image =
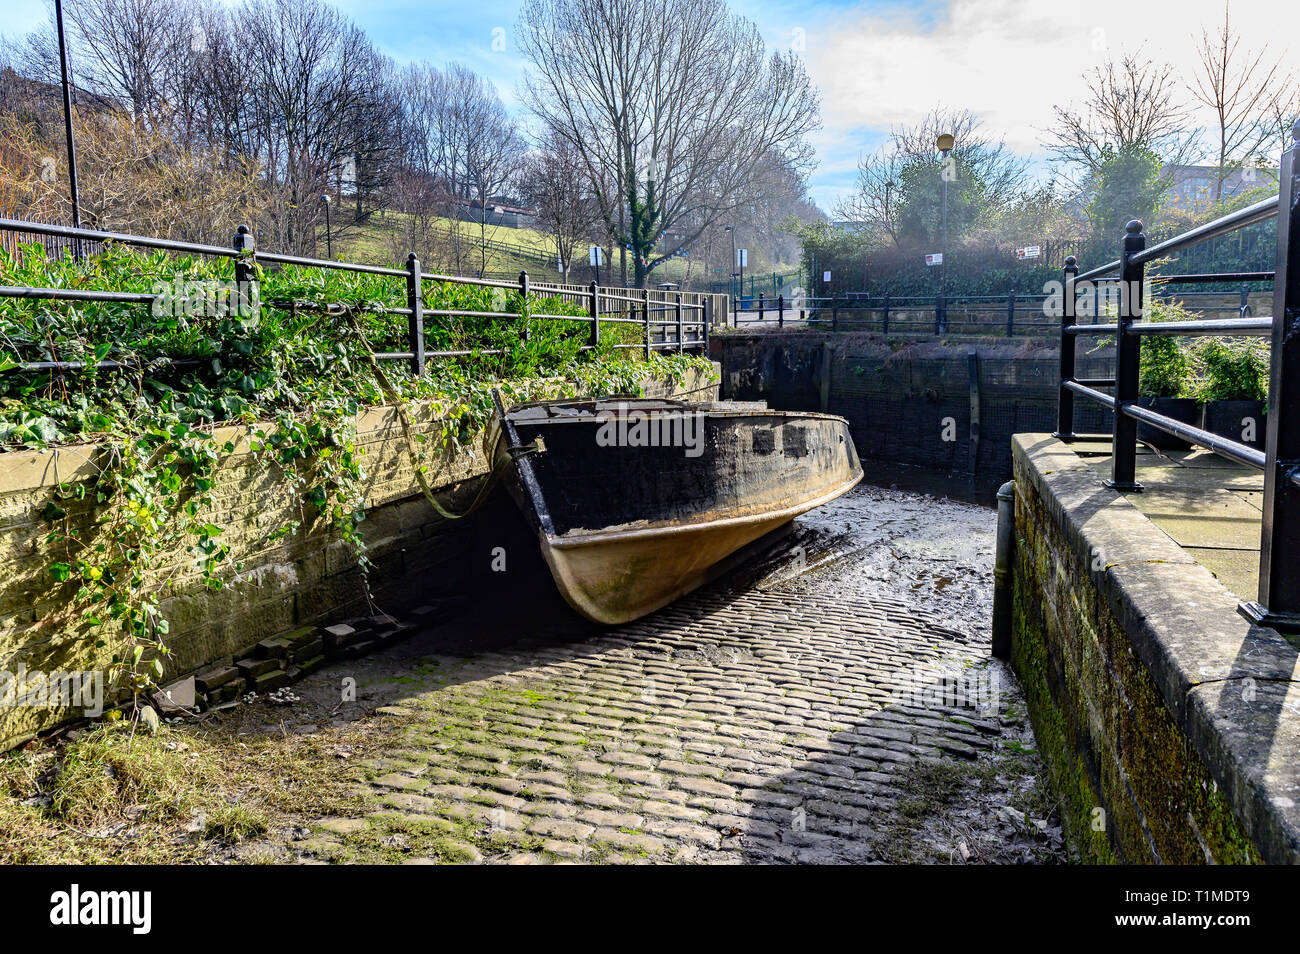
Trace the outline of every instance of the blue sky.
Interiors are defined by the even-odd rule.
[[[852,187],[858,157],[882,145],[894,125],[917,121],[930,107],[971,108],[1015,151],[1031,159],[1037,173],[1048,173],[1039,142],[1052,119],[1052,106],[1075,99],[1083,93],[1082,73],[1111,55],[1140,48],[1153,59],[1171,62],[1190,83],[1195,66],[1194,42],[1203,25],[1213,28],[1223,19],[1221,0],[782,0],[731,0],[732,10],[756,22],[771,48],[798,48],[823,96],[823,128],[814,138],[820,165],[810,181],[814,198],[827,210]],[[525,69],[512,36],[520,0],[477,0],[465,4],[419,0],[335,0],[335,5],[366,30],[382,50],[400,62],[427,60],[439,65],[456,59],[495,81],[505,103],[517,109],[516,89]],[[1283,0],[1234,0],[1231,13],[1247,47],[1267,46],[1274,56],[1286,49],[1277,38],[1296,34],[1300,13]],[[0,32],[11,38],[41,25],[46,17],[44,0],[4,0]],[[504,49],[493,50],[494,37],[504,42]]]

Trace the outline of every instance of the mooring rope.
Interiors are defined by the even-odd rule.
[[[426,467],[421,461],[412,425],[405,411],[402,398],[383,371],[351,309],[342,313],[357,334],[381,389],[392,405],[401,425],[407,450],[413,464],[417,481],[424,496],[439,515],[447,519],[460,519],[475,511],[494,485],[507,458],[496,460],[486,475],[478,491],[468,507],[459,513],[449,510],[440,503],[425,473]],[[490,452],[495,457],[495,447]]]

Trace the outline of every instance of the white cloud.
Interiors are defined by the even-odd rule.
[[[1030,156],[1040,151],[1041,131],[1052,123],[1052,107],[1084,95],[1083,73],[1107,58],[1141,46],[1152,59],[1173,63],[1182,81],[1191,82],[1196,69],[1195,44],[1203,25],[1213,30],[1223,20],[1222,0],[1097,0],[1036,3],[1023,0],[951,0],[946,13],[924,19],[863,4],[809,31],[805,60],[823,95],[824,140],[855,135],[860,129],[889,129],[892,125],[914,122],[935,105],[973,110],[1017,152]],[[1232,5],[1233,27],[1241,29],[1243,49],[1269,45],[1270,54],[1277,55],[1300,22],[1300,9],[1289,3],[1236,0]]]

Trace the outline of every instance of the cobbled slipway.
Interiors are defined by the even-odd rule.
[[[356,679],[357,702],[330,708],[336,722],[352,708],[396,721],[392,746],[360,769],[368,811],[357,817],[312,819],[236,850],[232,860],[448,862],[703,862],[1060,861],[1059,827],[1040,803],[1036,761],[1014,677],[988,655],[986,614],[991,594],[992,512],[971,505],[866,486],[806,520],[771,572],[734,574],[644,619],[612,629],[593,628],[547,606],[526,631],[487,641],[477,638],[489,610],[423,633],[384,654],[315,674],[297,687],[307,714],[335,703],[343,680]],[[982,695],[934,691],[943,686],[982,689]]]

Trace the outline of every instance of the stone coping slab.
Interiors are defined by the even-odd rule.
[[[1019,434],[1012,440],[1018,473],[1024,473],[1131,641],[1136,653],[1151,673],[1175,721],[1212,772],[1243,827],[1266,862],[1300,862],[1300,667],[1297,646],[1271,628],[1254,626],[1237,613],[1239,599],[1122,494],[1104,487],[1101,475],[1065,443],[1047,434]]]

